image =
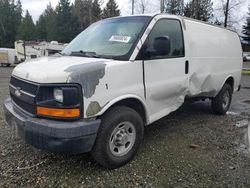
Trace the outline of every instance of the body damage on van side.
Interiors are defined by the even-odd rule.
[[[94,143],[103,143],[101,135],[108,134],[99,132],[108,130],[107,123],[112,117],[115,121],[131,118],[129,123],[127,119],[122,122],[128,131],[121,130],[120,124],[112,131],[116,134],[109,139],[117,138],[117,144],[111,143],[110,146],[117,150],[121,143],[131,139],[131,143],[135,142],[131,136],[133,131],[142,134],[142,122],[147,125],[165,116],[179,108],[184,102],[185,98],[191,98],[195,97],[208,98],[212,100],[213,107],[219,114],[223,114],[230,107],[232,92],[239,90],[241,76],[242,62],[240,41],[236,33],[217,27],[176,16],[160,14],[155,16],[151,16],[148,23],[135,40],[135,45],[131,47],[128,59],[119,59],[102,57],[92,52],[72,51],[73,55],[60,55],[52,57],[45,57],[20,64],[14,70],[12,76],[25,82],[27,81],[42,86],[49,84],[56,86],[62,84],[72,86],[78,85],[81,90],[81,104],[73,107],[82,109],[82,116],[77,120],[79,132],[83,134],[81,141],[74,142],[74,148],[70,139],[75,139],[73,132],[75,132],[70,123],[66,123],[63,118],[59,121],[48,120],[46,127],[51,132],[49,125],[55,128],[56,136],[61,130],[60,139],[53,137],[51,141],[46,142],[48,150],[64,150],[66,144],[68,151],[73,148],[77,151],[90,151],[94,146],[94,154],[103,147],[94,145]],[[179,29],[179,38],[174,38],[175,43],[168,49],[174,56],[161,58],[145,58],[145,47],[147,43],[157,24],[163,20],[170,20],[169,24]],[[14,106],[9,99],[5,104],[8,116],[15,116]],[[113,34],[109,39],[110,42],[128,42],[132,36],[123,36],[122,40]],[[170,29],[170,36],[163,36],[158,38],[167,44],[176,32]],[[129,156],[124,162],[114,162],[114,168],[124,163],[133,156],[122,152]],[[111,165],[102,158],[96,160],[105,166]],[[28,116],[22,114],[23,122],[30,121]],[[218,100],[221,105],[226,105],[224,112],[218,104]],[[44,124],[43,118],[38,118],[39,124]],[[31,143],[37,147],[44,149],[40,143],[36,145]],[[172,51],[179,44],[179,50]],[[131,122],[137,123],[138,127],[134,126]],[[51,135],[45,135],[48,141]],[[66,107],[57,104],[61,109]],[[107,127],[99,130],[99,126]],[[80,145],[84,140],[87,144]],[[156,51],[149,51],[152,55]],[[124,118],[122,113],[127,114]],[[115,157],[120,157],[119,153]],[[65,126],[65,130],[61,128]]]

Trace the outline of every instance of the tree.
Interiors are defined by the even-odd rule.
[[[15,3],[14,1],[6,0],[0,0],[0,47],[13,47],[16,36],[19,26],[21,22],[22,14],[22,6],[20,0],[18,0],[16,4]]]
[[[184,0],[165,0],[166,9],[165,7],[165,9],[167,13],[177,15],[183,15],[184,13]]]
[[[45,12],[45,16],[47,24],[46,25],[47,37],[47,41],[50,41],[57,40],[57,16],[56,11],[52,8],[51,4],[49,4],[46,9]]]
[[[233,29],[235,29],[235,25],[239,24],[240,20],[241,20],[244,18],[240,16],[239,11],[240,6],[246,1],[244,0],[221,0],[216,3],[215,4],[215,13],[214,13],[219,21],[226,27]]]
[[[192,18],[193,16],[194,18],[193,14],[194,16],[194,11],[192,5],[193,5],[192,2],[189,2],[185,4],[184,9],[184,16]]]
[[[95,22],[101,19],[101,15],[102,11],[101,9],[99,0],[94,0],[92,4],[91,9],[92,14],[91,23]]]
[[[73,9],[73,13],[76,18],[77,18],[79,26],[79,31],[85,29],[89,24],[89,20],[88,7],[90,7],[89,0],[75,0],[74,6]]]
[[[243,30],[242,33],[245,34],[249,39],[250,37],[250,6],[249,4],[248,11],[248,17],[246,18],[246,22],[243,26]]]
[[[222,24],[217,18],[216,19],[213,23],[215,25],[221,26]]]
[[[36,24],[37,39],[49,41],[56,40],[57,36],[57,32],[56,13],[52,7],[51,4],[49,4],[46,9],[43,13],[39,18]]]
[[[73,11],[74,15],[77,17],[80,28],[79,27],[80,31],[81,31],[88,27],[91,23],[95,22],[101,19],[101,15],[102,11],[100,7],[100,3],[99,0],[94,0],[92,3],[92,0],[75,0]]]
[[[106,18],[108,18],[118,16],[120,15],[120,9],[119,11],[118,6],[115,1],[116,0],[109,0],[107,4],[106,5],[106,6],[103,10],[103,16],[101,17]]]
[[[35,38],[35,27],[32,17],[29,13],[27,9],[25,16],[22,20],[20,26],[18,30],[17,39],[20,40],[26,40],[26,41],[30,40],[34,40]]]
[[[195,19],[204,21],[206,22],[210,20],[213,16],[213,4],[211,0],[193,0],[188,3],[186,3],[184,10],[184,14],[186,17],[190,17]]]
[[[77,19],[73,14],[72,7],[70,4],[69,0],[61,0],[56,8],[57,17],[56,15],[57,34],[57,40],[60,42],[67,43],[71,41],[78,33],[78,24]]]
[[[148,3],[148,0],[137,0],[136,2],[135,0],[136,6],[136,12],[142,14],[144,14],[146,11]]]
[[[47,40],[47,34],[46,23],[47,25],[46,21],[47,21],[44,15],[43,14],[41,15],[40,16],[37,22],[36,23],[36,35],[37,39]]]

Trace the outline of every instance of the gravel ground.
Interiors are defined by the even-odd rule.
[[[2,105],[5,98],[8,97],[8,82],[12,68],[4,68],[0,67],[0,187],[250,187],[250,155],[248,150],[247,127],[238,128],[234,125],[240,120],[249,118],[250,108],[249,109],[250,95],[249,97],[250,76],[244,76],[242,80],[243,89],[235,95],[231,111],[227,116],[217,116],[212,114],[208,102],[190,104],[186,104],[177,111],[151,125],[146,128],[144,142],[138,154],[133,161],[121,168],[112,171],[106,170],[95,163],[89,154],[75,155],[70,156],[54,154],[36,149],[23,143],[5,123],[3,119],[3,114]]]

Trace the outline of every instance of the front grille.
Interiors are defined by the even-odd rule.
[[[14,103],[19,107],[25,111],[31,114],[36,114],[36,105],[35,100],[36,102],[36,96],[38,89],[38,84],[33,83],[23,80],[19,79],[15,77],[11,77],[10,84],[10,96]],[[16,92],[18,89],[21,94],[22,95],[17,95]]]
[[[20,99],[11,93],[10,95],[12,100],[14,101],[14,103],[22,109],[34,115],[35,113],[36,115],[36,108],[34,104],[30,104]]]
[[[33,95],[37,95],[36,94],[38,90],[38,84],[33,83],[26,81],[22,80],[12,76],[10,80],[10,84],[16,87],[18,87],[22,88],[22,90]]]

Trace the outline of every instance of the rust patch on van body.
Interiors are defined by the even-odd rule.
[[[86,113],[87,117],[90,117],[96,114],[100,111],[101,111],[102,108],[101,108],[100,104],[96,101],[91,101],[87,109]]]
[[[97,101],[91,101],[86,111],[86,113],[87,117],[91,117],[95,115],[103,109],[108,103],[106,103],[102,108],[100,105]]]

